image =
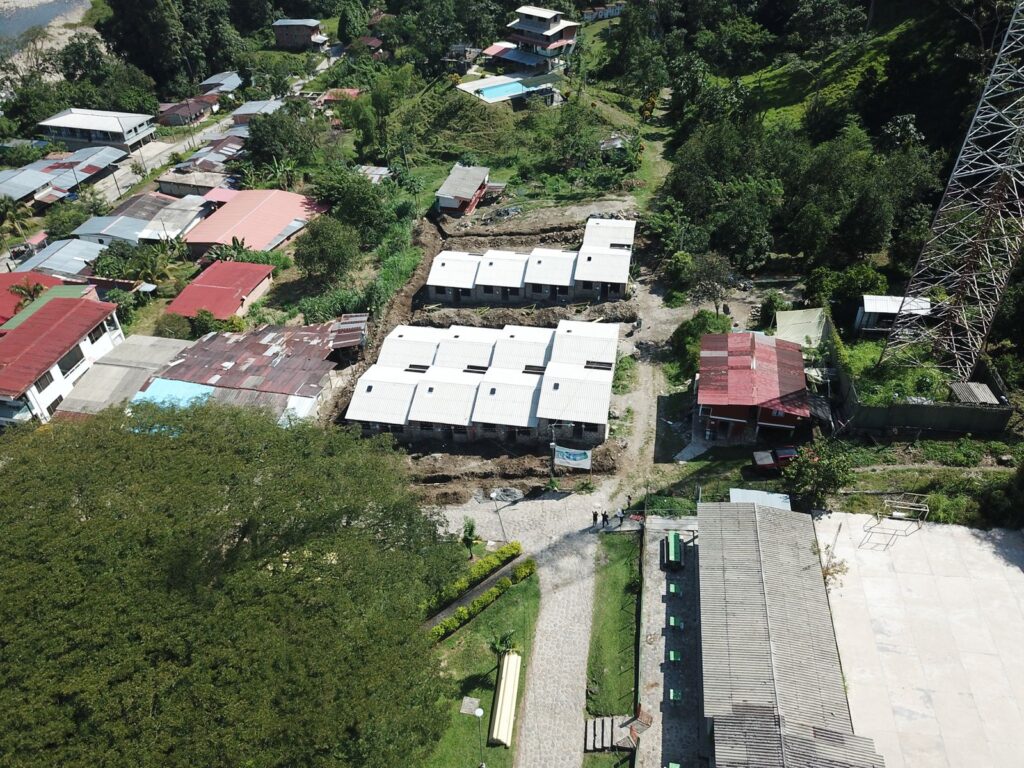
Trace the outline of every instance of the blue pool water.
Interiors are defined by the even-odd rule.
[[[479,94],[484,98],[488,100],[496,100],[519,95],[525,92],[526,88],[519,82],[511,82],[509,83],[501,84],[480,89]]]

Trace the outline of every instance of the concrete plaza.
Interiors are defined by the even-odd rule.
[[[873,739],[888,768],[1009,768],[1024,765],[1024,655],[1021,651],[1024,623],[1024,536],[1015,531],[998,530],[987,532],[956,526],[926,523],[919,531],[906,522],[885,521],[871,534],[864,529],[874,521],[870,516],[835,513],[817,520],[817,535],[823,550],[835,541],[834,557],[845,562],[849,570],[830,591],[830,601],[855,732]]]

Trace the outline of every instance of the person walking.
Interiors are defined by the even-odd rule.
[[[609,516],[606,511],[602,513],[602,528],[607,528],[609,521]]]
[[[631,495],[627,495],[627,500],[626,509],[632,509],[632,497]]]
[[[597,509],[594,509],[592,513],[593,527],[596,528],[598,523],[598,513]]]
[[[621,528],[622,522],[623,524],[624,512],[621,507],[616,511],[616,516],[618,523],[617,527]]]

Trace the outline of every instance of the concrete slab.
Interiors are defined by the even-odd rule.
[[[926,523],[920,531],[893,537],[888,548],[878,547],[880,537],[865,535],[869,516],[834,513],[815,522],[820,542],[836,542],[834,556],[846,562],[849,571],[829,594],[855,733],[873,739],[888,768],[947,768],[1020,765],[1024,748],[1024,660],[1019,650],[1024,631],[1024,535],[1014,531],[985,531]]]

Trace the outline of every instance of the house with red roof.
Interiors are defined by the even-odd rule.
[[[753,441],[766,436],[766,431],[780,438],[789,437],[798,426],[808,423],[811,415],[801,345],[757,333],[744,332],[729,334],[710,334],[702,336],[697,394],[700,424],[707,440]]]
[[[26,294],[35,291],[44,292],[50,288],[63,284],[63,280],[52,275],[18,272],[0,274],[0,324],[6,323],[32,300],[26,301]]]
[[[52,288],[0,326],[0,427],[31,421],[48,422],[60,404],[71,392],[76,382],[104,355],[125,340],[116,315],[116,304],[99,301],[92,285],[66,285]]]
[[[280,190],[242,190],[216,189],[206,196],[206,200],[223,203],[217,210],[190,230],[183,238],[194,256],[198,257],[217,244],[231,245],[233,238],[241,239],[250,250],[271,250],[288,241],[302,230],[308,222],[325,209],[306,196]]]
[[[204,271],[174,299],[167,308],[167,312],[193,318],[201,310],[207,310],[220,320],[226,320],[235,315],[244,315],[253,303],[265,295],[272,285],[273,266],[242,262],[216,261]]]

